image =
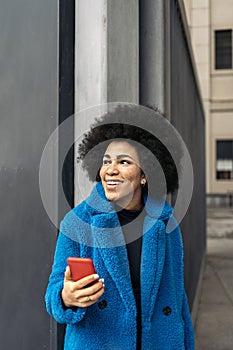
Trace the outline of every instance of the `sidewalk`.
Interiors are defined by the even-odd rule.
[[[215,209],[208,209],[207,222],[207,249],[206,262],[197,316],[195,327],[196,345],[196,350],[233,350],[233,209]]]

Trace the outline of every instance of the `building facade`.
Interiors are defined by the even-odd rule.
[[[207,193],[207,203],[211,205],[221,205],[232,204],[233,180],[233,14],[233,0],[185,0],[185,5],[187,17],[190,29],[193,47],[201,89],[203,102],[205,110],[206,126],[206,171]]]

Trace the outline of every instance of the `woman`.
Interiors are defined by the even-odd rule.
[[[60,323],[66,323],[65,349],[105,350],[109,349],[129,350],[138,349],[172,350],[193,349],[193,330],[184,288],[183,273],[183,252],[181,236],[178,226],[170,234],[166,233],[166,223],[172,215],[172,209],[164,199],[165,194],[174,192],[178,185],[178,178],[176,166],[169,152],[159,140],[149,132],[137,126],[130,125],[127,121],[138,116],[132,107],[124,107],[107,114],[93,125],[91,130],[85,136],[79,147],[79,157],[91,180],[98,181],[89,197],[67,214],[61,224],[54,260],[53,268],[46,294],[46,304],[48,312]],[[87,257],[92,258],[97,273],[74,282],[67,262],[68,256]],[[93,286],[89,285],[93,280],[97,281]]]

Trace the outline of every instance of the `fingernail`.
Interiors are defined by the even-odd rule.
[[[97,274],[96,273],[93,277],[95,281],[96,280],[99,279],[99,275]]]
[[[103,288],[105,288],[105,284],[103,284]]]
[[[104,278],[102,278],[98,280],[101,281],[103,284],[104,282]]]

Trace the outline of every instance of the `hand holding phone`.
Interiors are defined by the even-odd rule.
[[[100,279],[95,270],[93,262],[90,258],[77,258],[71,257],[67,259],[69,267],[65,270],[64,281],[64,285],[62,290],[61,295],[63,302],[66,307],[70,307],[74,306],[81,307],[86,307],[92,305],[97,302],[104,292],[104,279]]]

